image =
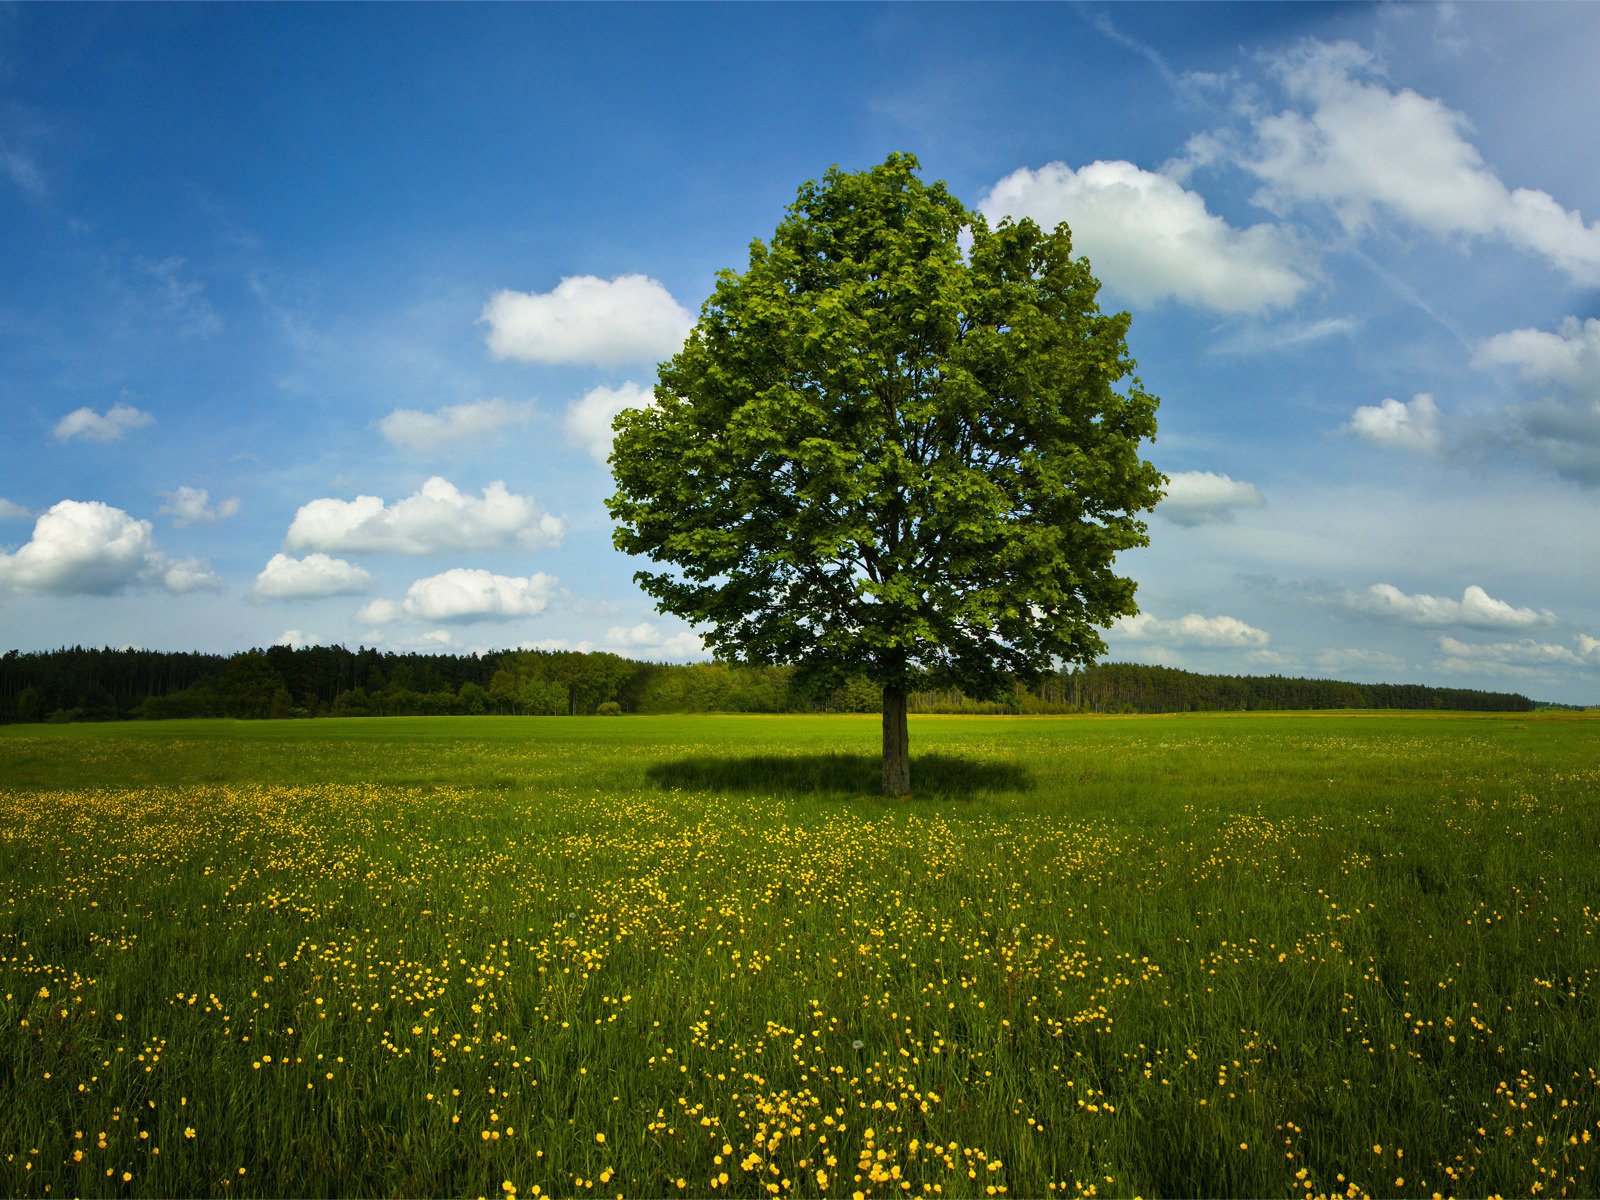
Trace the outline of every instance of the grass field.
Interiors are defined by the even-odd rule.
[[[1570,715],[1261,715],[1120,718],[912,718],[914,798],[875,796],[877,723],[870,718],[470,718],[6,727],[0,738],[0,1193],[11,1195],[1063,1195],[1600,1194],[1600,720]]]

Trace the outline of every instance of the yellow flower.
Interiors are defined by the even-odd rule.
[[[595,1135],[595,1142],[598,1144],[603,1144],[606,1140],[604,1132],[597,1132]]]

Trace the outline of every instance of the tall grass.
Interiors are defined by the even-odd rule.
[[[856,718],[439,719],[7,729],[0,732],[0,1186],[7,1194],[468,1195],[1049,1195],[1596,1194],[1600,1129],[1600,722],[1572,717],[1275,715],[1138,718],[913,718],[913,797],[876,796],[875,721]]]

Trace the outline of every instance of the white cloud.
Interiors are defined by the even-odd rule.
[[[613,626],[606,632],[605,645],[624,654],[644,653],[657,658],[678,660],[704,657],[705,645],[699,636],[688,630],[669,634],[650,622],[640,622],[632,626]]]
[[[369,553],[426,554],[505,550],[534,550],[559,544],[565,533],[564,521],[547,513],[535,500],[509,492],[503,482],[492,482],[479,500],[465,494],[440,476],[427,480],[416,494],[387,506],[379,497],[362,495],[351,501],[326,498],[311,501],[297,511],[284,541],[288,550],[316,550],[339,553]]]
[[[612,422],[618,414],[626,409],[647,407],[654,404],[654,391],[631,382],[627,382],[616,388],[597,386],[569,405],[566,412],[564,428],[570,441],[586,450],[599,464],[606,465],[611,451],[613,437]]]
[[[1253,325],[1239,330],[1212,345],[1209,352],[1222,355],[1252,355],[1276,353],[1293,350],[1335,337],[1350,337],[1361,328],[1362,322],[1352,316],[1319,319],[1309,322],[1294,322],[1277,325]]]
[[[182,526],[197,522],[211,523],[231,517],[237,513],[241,502],[236,498],[230,498],[211,506],[208,491],[180,485],[175,491],[160,493],[168,501],[158,511],[158,515],[173,516],[175,525]]]
[[[279,552],[274,555],[255,579],[250,594],[259,599],[301,599],[360,593],[368,590],[373,579],[366,570],[347,561],[319,553],[312,553],[299,560]]]
[[[1582,284],[1600,283],[1600,225],[1586,225],[1578,213],[1565,210],[1547,193],[1524,188],[1508,189],[1469,140],[1470,126],[1463,115],[1408,88],[1397,92],[1359,77],[1372,72],[1372,55],[1353,44],[1309,42],[1277,61],[1276,70],[1292,100],[1301,106],[1255,119],[1254,143],[1241,162],[1266,184],[1258,199],[1280,212],[1297,201],[1325,204],[1351,231],[1370,225],[1381,212],[1433,234],[1495,237],[1541,256]]]
[[[1492,336],[1479,344],[1474,360],[1477,366],[1511,366],[1526,380],[1537,383],[1555,384],[1600,400],[1600,319],[1590,318],[1580,322],[1576,317],[1566,317],[1558,334],[1534,329],[1520,329]]]
[[[1378,406],[1364,406],[1357,408],[1348,424],[1343,429],[1373,444],[1387,448],[1427,453],[1435,451],[1439,446],[1438,408],[1431,394],[1419,393],[1409,403],[1386,398]]]
[[[455,442],[468,441],[476,442],[511,426],[526,425],[533,417],[536,406],[531,402],[511,402],[498,397],[478,402],[444,407],[435,412],[406,409],[397,409],[376,423],[380,433],[393,445],[426,453]]]
[[[1232,617],[1222,615],[1207,617],[1192,613],[1173,620],[1160,620],[1144,612],[1131,617],[1119,618],[1113,627],[1126,636],[1141,641],[1159,641],[1173,646],[1201,648],[1265,648],[1270,640],[1266,632]]]
[[[321,638],[317,635],[304,633],[297,629],[291,629],[283,632],[274,640],[273,645],[282,645],[297,649],[321,644]]]
[[[411,617],[430,622],[461,622],[537,616],[547,607],[558,586],[558,580],[540,572],[526,578],[497,575],[481,569],[454,568],[437,575],[418,580],[410,586],[399,609]],[[379,612],[392,613],[393,609],[378,610],[374,604],[363,610],[363,620],[375,620]]]
[[[1545,676],[1555,668],[1600,668],[1600,641],[1579,634],[1576,649],[1556,643],[1540,642],[1527,638],[1515,642],[1467,643],[1448,636],[1440,636],[1439,647],[1445,658],[1434,665],[1440,669],[1464,673]]]
[[[1231,521],[1235,510],[1242,507],[1259,507],[1265,502],[1254,484],[1234,480],[1225,474],[1193,471],[1175,473],[1169,476],[1166,494],[1156,512],[1180,525],[1191,527],[1203,524]]]
[[[404,613],[400,605],[390,599],[380,598],[372,601],[362,607],[357,613],[357,620],[365,624],[376,625],[388,624],[400,618]],[[367,640],[376,640],[370,633]]]
[[[999,181],[979,203],[991,223],[1005,217],[1030,217],[1048,229],[1065,220],[1072,231],[1075,252],[1087,255],[1097,274],[1108,287],[1135,304],[1152,304],[1169,298],[1224,313],[1252,313],[1292,303],[1308,283],[1294,268],[1300,253],[1291,235],[1266,224],[1238,231],[1207,210],[1204,200],[1166,175],[1150,172],[1124,161],[1092,162],[1076,171],[1057,161],[1036,170],[1021,168]]]
[[[503,289],[490,298],[479,319],[489,325],[488,344],[494,357],[546,363],[582,363],[608,367],[631,363],[655,363],[676,353],[692,325],[692,317],[658,281],[636,273],[608,281],[592,276],[565,277],[551,292],[536,294]]]
[[[183,593],[198,591],[220,591],[223,585],[221,580],[205,561],[192,558],[166,564],[160,575],[162,585],[168,592]]]
[[[136,586],[159,586],[173,592],[216,589],[221,582],[209,566],[197,560],[172,561],[154,544],[151,522],[133,518],[122,510],[97,501],[61,500],[37,519],[31,540],[12,554],[0,553],[0,589],[29,593],[111,595]]]
[[[1500,439],[1561,476],[1589,486],[1600,485],[1600,319],[1579,320],[1568,316],[1556,334],[1534,329],[1515,330],[1490,337],[1479,345],[1473,364],[1483,367],[1505,366],[1513,368],[1526,383],[1553,389],[1537,399],[1507,410],[1509,426]]]
[[[1491,597],[1478,585],[1467,586],[1460,601],[1423,594],[1408,595],[1390,584],[1375,584],[1363,591],[1346,591],[1339,600],[1346,609],[1364,615],[1424,627],[1459,626],[1481,628],[1522,628],[1553,624],[1554,618],[1550,612],[1516,607]]]
[[[29,510],[8,500],[0,498],[0,520],[31,518],[32,514]]]
[[[54,437],[59,440],[78,438],[103,442],[120,439],[133,430],[153,424],[154,419],[150,414],[125,403],[119,402],[102,415],[88,407],[82,407],[64,416],[54,428]]]

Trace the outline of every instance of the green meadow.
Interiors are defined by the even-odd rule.
[[[859,717],[404,718],[306,722],[191,722],[0,727],[0,1194],[563,1196],[1597,1195],[1600,1184],[1600,719],[1572,714],[1363,714],[912,718],[913,796],[878,796],[878,721]]]

